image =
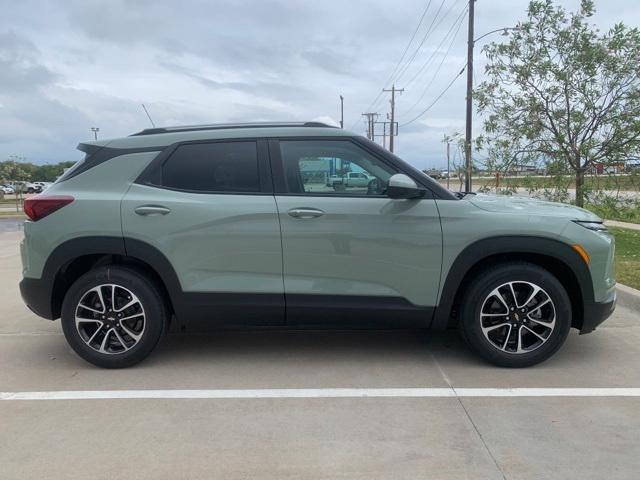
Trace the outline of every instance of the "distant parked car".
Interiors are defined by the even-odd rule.
[[[14,188],[8,185],[0,185],[0,192],[1,190],[3,194],[14,194],[15,192]]]
[[[636,161],[632,162],[628,162],[625,167],[626,174],[627,173],[629,173],[640,172],[640,161]]]
[[[52,182],[33,182],[34,185],[40,187],[40,192],[44,191],[52,185]]]
[[[440,170],[434,169],[430,169],[432,170],[426,170],[423,172],[433,179],[437,180],[440,179],[445,178]]]
[[[41,193],[43,189],[42,190],[42,186],[36,183],[25,183],[21,184],[21,190],[23,193],[27,193],[31,194],[36,193]],[[15,185],[18,186],[18,184]]]
[[[335,188],[339,186],[350,187],[367,187],[374,178],[362,172],[349,172],[342,176],[337,175],[333,175],[329,177],[328,186],[332,186]]]

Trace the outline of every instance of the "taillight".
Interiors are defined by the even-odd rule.
[[[31,220],[36,221],[43,218],[69,204],[74,201],[74,197],[67,195],[37,195],[24,200],[24,212]]]

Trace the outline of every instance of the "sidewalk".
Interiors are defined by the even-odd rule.
[[[611,220],[605,220],[604,222],[606,226],[624,228],[635,230],[640,230],[640,224],[630,223]]]

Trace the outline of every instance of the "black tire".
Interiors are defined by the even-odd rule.
[[[100,367],[109,368],[122,368],[134,365],[146,358],[154,349],[166,329],[168,322],[168,310],[156,284],[142,273],[132,268],[119,266],[107,266],[95,269],[85,274],[76,280],[66,293],[62,306],[61,321],[64,334],[69,344],[78,355],[88,362]],[[133,308],[137,308],[144,313],[143,326],[138,340],[124,334],[117,318],[113,314],[105,321],[112,322],[113,330],[118,329],[126,344],[135,342],[126,349],[113,331],[109,342],[105,342],[108,349],[115,345],[114,351],[103,353],[86,343],[76,325],[76,310],[81,308],[78,304],[92,288],[108,284],[117,286],[119,295],[127,295],[126,290],[132,293],[138,302]],[[110,307],[110,300],[103,300],[104,306],[99,309],[105,311]],[[81,309],[82,315],[104,316]],[[117,306],[124,306],[127,297],[123,298]],[[139,321],[140,317],[128,321],[131,322]],[[96,326],[103,321],[97,320]],[[96,339],[100,340],[101,331]],[[117,347],[120,342],[122,351]],[[129,328],[136,328],[129,323]],[[106,330],[106,324],[102,323]]]
[[[32,194],[34,193],[34,189],[31,187],[30,186],[27,190],[27,193]]]
[[[477,274],[465,290],[461,307],[459,328],[464,339],[470,348],[486,360],[498,366],[515,368],[532,366],[544,361],[554,354],[564,343],[571,327],[571,303],[566,291],[556,277],[546,270],[535,265],[523,262],[512,262],[493,267]],[[541,304],[545,294],[551,301],[551,305],[540,307],[540,316],[544,308],[548,315],[554,314],[555,322],[553,330],[547,334],[548,328],[532,322],[526,312],[523,316],[516,307],[516,312],[510,312],[510,307],[506,308],[507,316],[495,320],[487,315],[480,319],[484,304],[486,314],[490,306],[502,308],[496,296],[489,296],[495,289],[511,282],[515,282],[516,292],[518,288],[526,289],[528,283],[540,287],[544,290],[536,297],[540,300],[533,300],[524,307],[528,312],[538,316],[535,303]],[[522,330],[525,339],[532,342],[531,351],[516,353],[512,350],[521,345],[516,343]],[[504,327],[499,327],[486,337],[480,321],[511,324]],[[530,329],[537,330],[546,340],[539,340],[531,334]],[[509,294],[502,289],[498,292],[504,292],[505,301],[511,305]],[[528,296],[526,292],[520,298],[520,302],[525,302]],[[505,351],[500,348],[503,339],[507,349],[513,351]],[[492,327],[491,323],[485,323],[484,327]],[[485,305],[485,300],[493,303]],[[523,346],[525,341],[521,339]]]

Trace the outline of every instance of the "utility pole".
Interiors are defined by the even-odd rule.
[[[341,113],[340,128],[343,129],[344,127],[344,98],[341,94],[340,96],[341,109]]]
[[[367,138],[373,141],[375,141],[375,133],[374,124],[379,114],[374,112],[369,112],[365,113],[362,113],[362,116],[365,116],[367,119]]]
[[[386,122],[383,122],[383,148],[387,149],[386,148]]]
[[[91,130],[94,134],[94,138],[97,142],[97,133],[98,133],[100,129],[97,127],[91,127]]]
[[[390,102],[391,106],[390,121],[389,144],[389,151],[392,152],[394,151],[394,136],[397,136],[397,128],[395,128],[395,92],[402,93],[405,89],[396,89],[394,84],[391,89],[383,89],[383,92],[391,92],[391,100]]]
[[[387,146],[387,126],[391,122],[387,121],[384,121],[380,122],[375,122],[374,124],[374,128],[375,130],[375,125],[383,125],[383,143],[382,145],[386,150]]]
[[[465,192],[472,192],[472,150],[471,146],[472,138],[472,100],[473,78],[473,61],[474,39],[474,8],[475,0],[469,0],[468,37],[467,82],[466,105],[466,121],[465,144],[465,170],[466,174],[465,185]]]
[[[450,140],[447,140],[447,150],[446,148],[447,154],[447,189],[451,188],[450,187]]]

